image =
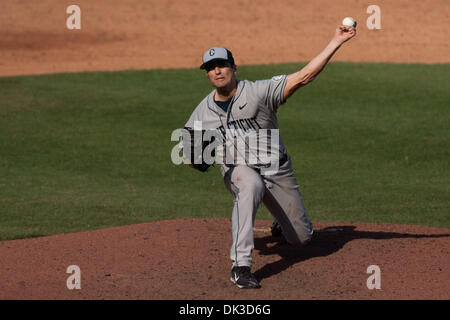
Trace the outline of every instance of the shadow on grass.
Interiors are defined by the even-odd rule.
[[[255,249],[260,250],[259,255],[270,255],[277,254],[282,258],[275,262],[268,264],[254,272],[255,277],[259,280],[278,274],[295,264],[315,257],[321,257],[330,255],[340,250],[348,242],[359,239],[370,239],[381,240],[405,238],[413,238],[417,239],[424,238],[433,238],[450,237],[450,234],[433,234],[429,235],[423,234],[411,234],[387,232],[379,232],[357,231],[355,226],[333,226],[315,231],[312,241],[307,246],[299,248],[290,245],[283,241],[280,242],[281,237],[268,236],[261,238],[255,238]],[[272,243],[276,243],[275,245],[268,247]]]

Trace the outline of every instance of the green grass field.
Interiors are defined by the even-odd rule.
[[[172,131],[183,126],[195,106],[212,89],[201,70],[155,70],[146,71],[104,72],[0,78],[0,240],[64,233],[165,219],[212,217],[231,217],[233,199],[224,186],[217,167],[204,175],[185,166],[174,166],[170,160],[170,153],[176,142],[169,141]],[[281,134],[293,159],[294,167],[310,218],[314,221],[358,221],[403,223],[450,227],[450,65],[419,65],[331,63],[313,83],[299,90],[278,112]],[[297,71],[301,64],[240,67],[238,78],[253,80],[268,78],[274,75]],[[256,219],[270,219],[270,214],[262,206]]]

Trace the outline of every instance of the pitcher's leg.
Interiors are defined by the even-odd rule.
[[[302,197],[299,191],[297,182],[292,170],[290,160],[285,165],[281,167],[279,173],[275,175],[265,177],[267,189],[264,198],[264,203],[273,216],[277,219],[281,227],[283,234],[288,242],[293,245],[304,245],[308,243],[312,237],[313,233],[312,223],[307,216]]]
[[[282,233],[288,242],[293,245],[304,245],[308,243],[312,237],[313,231],[312,223],[307,216],[305,207],[301,195],[297,189],[296,192],[288,191],[281,189],[277,186],[275,186],[266,191],[264,199],[264,203],[273,216],[276,218],[282,229]]]
[[[225,174],[224,179],[226,185],[235,197],[234,206],[232,214],[232,231],[233,243],[230,252],[230,257],[232,261],[233,267],[238,266],[246,266],[251,267],[252,263],[252,252],[254,248],[254,239],[253,230],[254,222],[257,210],[263,198],[265,190],[265,186],[262,177],[254,170],[245,166],[238,166],[232,168]]]

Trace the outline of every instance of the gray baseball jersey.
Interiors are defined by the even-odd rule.
[[[217,105],[214,100],[215,89],[198,105],[185,125],[185,127],[194,128],[197,121],[201,123],[202,129],[206,130],[217,129],[224,137],[229,129],[239,132],[242,137],[255,137],[254,141],[261,138],[262,131],[266,134],[274,129],[278,129],[278,124],[276,113],[279,106],[284,103],[283,96],[287,75],[280,75],[267,80],[261,80],[253,82],[246,80],[238,80],[237,90],[226,112]],[[252,156],[259,159],[260,151],[266,151],[262,143],[250,143],[245,150],[246,156],[242,155],[243,158],[248,159]],[[282,139],[278,135],[276,144],[272,144],[271,148],[278,148],[277,153],[273,159],[280,159],[287,153]],[[264,161],[257,161],[249,164],[260,167]],[[220,158],[220,151],[217,158]]]

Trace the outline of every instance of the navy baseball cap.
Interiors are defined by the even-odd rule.
[[[231,52],[227,49],[222,47],[213,47],[205,52],[203,55],[202,59],[203,63],[200,67],[200,69],[205,69],[206,64],[207,64],[213,61],[222,60],[229,61],[233,66],[234,64],[234,59]]]

